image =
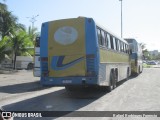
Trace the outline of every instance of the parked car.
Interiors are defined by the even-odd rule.
[[[150,65],[156,65],[159,64],[155,61],[148,61],[147,64]]]

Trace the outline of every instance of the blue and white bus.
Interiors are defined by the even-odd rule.
[[[43,23],[41,30],[40,51],[41,77],[41,81],[42,85],[65,86],[67,89],[76,86],[102,86],[106,87],[110,91],[115,88],[118,82],[129,77],[131,72],[130,58],[129,53],[129,44],[124,40],[116,36],[104,28],[96,24],[92,18],[78,17],[79,18],[65,19],[52,21]]]
[[[137,75],[141,73],[142,73],[143,69],[143,56],[142,47],[140,45],[135,39],[131,38],[127,38],[125,39],[129,44],[131,51],[132,49],[131,60],[131,74],[133,75]]]

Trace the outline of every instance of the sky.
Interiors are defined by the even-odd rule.
[[[27,27],[32,25],[31,21],[30,21],[33,16],[36,20],[33,25],[38,28],[38,31],[40,31],[42,22],[44,22],[56,20],[61,19],[72,18],[76,18],[80,16],[89,17],[93,18],[96,22],[111,31],[118,36],[121,36],[121,2],[118,0],[6,0],[5,2],[8,6],[9,11],[12,11],[13,14],[18,17],[19,21],[18,22],[23,24]],[[146,44],[146,48],[151,51],[152,50],[160,50],[160,13],[160,0],[122,0],[122,10],[123,34],[123,38],[134,38],[140,43]],[[0,0],[1,3],[4,0]]]

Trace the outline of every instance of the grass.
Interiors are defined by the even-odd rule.
[[[154,67],[152,65],[148,65],[145,63],[143,63],[143,67],[145,68],[149,68]]]

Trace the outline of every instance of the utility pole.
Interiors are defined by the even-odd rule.
[[[118,0],[121,2],[121,38],[123,38],[123,28],[122,15],[122,0]]]

